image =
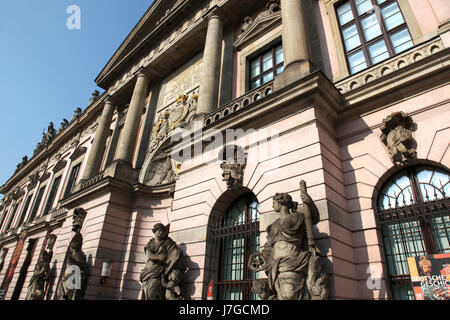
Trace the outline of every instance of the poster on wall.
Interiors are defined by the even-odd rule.
[[[435,255],[429,255],[413,257],[408,257],[408,263],[414,294],[416,300],[450,300],[450,254],[437,254]]]

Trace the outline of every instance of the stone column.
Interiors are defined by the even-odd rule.
[[[281,9],[283,29],[282,35],[284,55],[284,63],[286,73],[289,73],[291,68],[293,73],[290,75],[298,78],[306,75],[311,72],[310,55],[309,42],[306,23],[306,17],[303,0],[281,0]]]
[[[114,108],[112,104],[112,100],[109,95],[105,100],[105,102],[101,116],[99,120],[97,129],[92,146],[91,147],[83,176],[83,179],[87,179],[93,176],[99,172],[101,164],[104,154],[106,141],[109,134],[110,127]]]
[[[122,135],[119,142],[117,160],[124,163],[131,165],[134,151],[141,117],[143,113],[144,105],[149,83],[149,78],[143,71],[138,71],[136,83],[131,100],[126,118]]]
[[[197,108],[197,114],[201,115],[210,112],[216,108],[218,104],[218,99],[220,75],[220,67],[222,52],[223,28],[223,20],[217,12],[218,10],[214,11],[207,17],[208,21],[208,26],[202,64],[202,71],[199,92],[199,98]]]

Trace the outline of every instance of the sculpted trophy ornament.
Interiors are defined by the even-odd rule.
[[[87,213],[83,208],[75,208],[73,215],[73,226],[72,230],[75,234],[70,243],[66,254],[67,260],[66,259],[67,264],[65,269],[64,269],[62,278],[58,286],[56,296],[56,300],[81,300],[83,288],[85,284],[87,264],[86,256],[82,250],[83,238],[81,234],[81,228]]]
[[[394,163],[399,166],[406,164],[408,160],[416,158],[417,154],[415,147],[415,141],[412,134],[414,124],[412,118],[407,113],[401,112],[394,112],[386,118],[383,121],[381,128],[382,133],[380,137],[383,143],[385,144],[391,158]]]
[[[140,280],[142,284],[142,300],[177,300],[181,299],[181,290],[179,285],[181,280],[182,271],[176,268],[176,265],[179,261],[182,255],[182,251],[172,239],[168,236],[170,229],[170,224],[166,226],[158,222],[152,229],[155,237],[149,241],[144,249],[147,258],[147,262],[140,275]]]
[[[307,192],[306,183],[302,180],[300,184],[300,193],[303,204],[299,209],[297,204],[288,193],[277,193],[273,198],[273,209],[279,213],[279,218],[267,227],[267,241],[261,252],[250,256],[249,267],[253,272],[264,271],[268,279],[258,279],[253,282],[252,291],[260,296],[264,300],[322,300],[328,298],[328,292],[327,275],[322,265],[319,249],[315,245],[313,234],[313,226],[319,222],[319,212],[313,201]]]
[[[26,300],[43,300],[45,296],[46,290],[50,275],[50,264],[53,254],[53,248],[56,240],[56,236],[52,234],[49,237],[47,241],[47,249],[43,249],[40,254],[38,262],[36,265],[33,275],[28,286],[28,290]]]

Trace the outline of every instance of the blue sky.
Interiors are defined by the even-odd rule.
[[[102,92],[93,81],[151,4],[153,0],[39,0],[0,0],[0,148],[2,155],[0,165],[0,185],[4,184],[12,175],[24,156],[31,158],[36,144],[41,141],[43,129],[47,129],[49,122],[54,122],[57,131],[63,118],[70,120],[76,107],[86,108],[92,93],[96,89]],[[65,12],[71,4],[80,7],[80,29],[69,29],[66,22],[72,14]]]

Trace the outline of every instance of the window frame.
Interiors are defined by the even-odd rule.
[[[337,7],[345,2],[345,0],[330,0],[325,5],[325,13],[322,15],[324,19],[328,19],[331,31],[330,37],[327,37],[327,42],[330,42],[334,46],[334,50],[332,50],[336,55],[337,59],[337,63],[332,65],[333,81],[338,82],[356,74],[350,74],[350,70],[348,67],[347,57],[345,53],[344,43],[342,38],[337,12]],[[418,44],[425,40],[412,8],[408,0],[396,0],[401,10],[404,17],[414,45]]]
[[[445,224],[445,217],[450,216],[450,196],[444,193],[444,197],[429,200],[428,195],[423,194],[420,185],[425,183],[419,181],[418,176],[424,169],[449,175],[450,173],[447,169],[432,165],[416,165],[407,167],[390,176],[388,180],[384,182],[374,204],[374,210],[377,224],[387,268],[387,277],[392,299],[399,298],[395,295],[401,292],[401,286],[407,286],[412,291],[411,281],[408,268],[406,260],[402,260],[402,256],[408,257],[422,255],[438,254],[450,250],[450,247],[443,247],[439,237],[435,236],[436,232],[441,232],[440,228],[434,229],[437,225],[436,219],[441,218],[444,228],[444,232],[447,238],[447,242],[450,242],[450,229]],[[402,190],[411,189],[411,198],[415,201],[407,203],[403,196],[403,205],[393,207],[389,204],[388,208],[382,208],[380,204],[385,196],[390,196],[382,192],[387,188],[395,184],[400,188],[397,182],[400,178],[407,176],[410,184]],[[390,226],[395,228],[391,233],[385,232]],[[403,274],[395,274],[400,268]],[[394,270],[390,270],[390,265],[395,266]],[[394,249],[391,244],[397,245]],[[408,297],[413,298],[413,294]],[[400,194],[396,197],[400,198]],[[410,250],[412,246],[414,250]]]
[[[21,215],[16,225],[18,227],[19,227],[26,221],[25,217],[26,218],[27,213],[29,210],[34,194],[32,193],[30,194],[28,194],[25,200],[24,206],[22,209]]]
[[[394,3],[396,3],[402,18],[404,22],[390,30],[386,27],[385,20],[382,16],[378,16],[375,10],[371,9],[366,12],[359,15],[356,6],[355,0],[344,0],[335,4],[336,17],[347,66],[350,74],[352,75],[356,74],[392,57],[409,49],[407,49],[395,54],[395,48],[390,40],[392,35],[404,29],[407,30],[414,47],[414,41],[403,13],[400,5],[397,0],[385,0],[383,4],[378,4],[376,0],[369,0],[373,6],[378,6],[380,9],[380,14],[382,9]],[[362,21],[372,15],[375,15],[377,21],[380,28],[381,34],[371,39],[366,41],[364,31],[362,27]],[[378,62],[373,62],[370,54],[369,47],[382,40],[384,41],[389,57]],[[360,43],[358,46],[347,51],[345,44],[343,31],[352,25],[356,26],[357,33]],[[366,67],[353,73],[350,63],[349,57],[360,51],[363,53],[366,65]],[[348,2],[349,2],[353,17],[354,18],[342,25],[340,24],[338,12],[337,13],[338,8]]]
[[[73,194],[73,190],[80,175],[82,161],[79,161],[71,166],[70,172],[68,176],[68,179],[64,188],[64,198],[66,198]],[[78,167],[77,173],[75,179],[71,179],[73,178],[73,172],[76,167]],[[70,188],[70,193],[69,190],[69,186]],[[73,181],[73,183],[70,182]]]
[[[249,300],[252,296],[256,299],[258,299],[257,295],[251,292],[252,279],[258,279],[258,273],[251,271],[248,267],[248,262],[251,254],[259,252],[260,246],[260,205],[256,197],[252,192],[241,196],[231,203],[225,211],[224,215],[216,221],[216,224],[212,227],[210,235],[210,240],[215,249],[213,255],[217,263],[216,271],[217,281],[215,281],[216,293],[216,300],[227,299],[222,295],[227,293],[227,289],[235,288],[240,292],[242,300]],[[230,220],[227,219],[231,210],[238,208],[241,201],[244,201],[245,212],[244,221],[229,225]],[[233,272],[242,272],[242,279],[233,279]],[[242,248],[242,254],[237,259],[233,254],[236,248],[239,252]],[[234,246],[233,240],[241,240],[244,246]],[[223,279],[224,271],[230,278]],[[257,211],[255,212],[255,219],[252,215],[252,209]],[[229,261],[230,249],[231,251],[231,261]],[[256,208],[251,206],[256,202]],[[229,241],[233,244],[229,246]],[[238,267],[233,268],[234,264]],[[229,265],[232,268],[228,269]]]
[[[250,92],[259,88],[265,84],[271,81],[284,70],[284,49],[281,41],[277,41],[279,42],[271,43],[247,58],[248,62],[248,74],[246,78],[246,84],[247,92]],[[263,65],[264,65],[263,57],[270,52],[272,53],[272,67],[264,71]],[[258,60],[259,60],[259,72],[257,76],[251,77],[251,70],[252,62]],[[283,51],[283,57],[282,62],[276,64],[276,51],[278,47],[281,47]],[[264,76],[271,73],[273,71],[273,79],[264,83]],[[260,80],[260,84],[254,88],[252,88],[252,82],[259,79]],[[277,69],[283,66],[283,70],[279,73],[277,73]]]
[[[47,187],[47,185],[43,185],[45,186],[40,186],[38,190],[37,189],[36,197],[33,202],[29,217],[28,216],[27,222],[30,222],[36,219],[36,218],[39,214],[39,209],[40,207],[45,194],[45,191]],[[41,193],[42,190],[42,195]]]
[[[60,175],[53,179],[52,185],[49,191],[48,197],[43,212],[43,216],[47,215],[53,208],[53,205],[55,201],[56,197],[58,193],[59,187],[60,189],[62,179],[62,175]],[[55,186],[56,181],[58,181],[58,184],[55,189]],[[58,180],[59,178],[59,182]]]

